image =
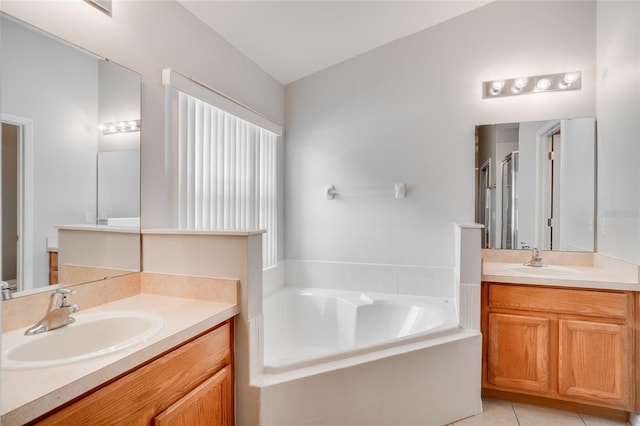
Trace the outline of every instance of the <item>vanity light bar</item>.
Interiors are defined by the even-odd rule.
[[[118,133],[135,132],[140,131],[140,127],[141,123],[140,120],[131,120],[129,121],[125,121],[109,123],[105,123],[98,126],[98,129],[102,131],[104,135],[114,134]]]
[[[581,71],[571,71],[562,73],[523,77],[500,80],[483,81],[483,98],[493,98],[518,95],[532,93],[536,93],[556,91],[576,90],[581,89]]]

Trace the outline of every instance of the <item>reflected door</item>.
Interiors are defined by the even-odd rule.
[[[1,154],[2,162],[1,166],[2,174],[2,252],[1,280],[10,283],[12,287],[17,284],[18,276],[18,198],[19,148],[19,127],[2,122],[2,150]]]
[[[513,151],[506,156],[502,163],[502,243],[501,248],[506,249],[518,249],[518,198],[517,194],[518,168],[518,151]]]
[[[543,204],[545,210],[544,221],[541,228],[545,230],[543,242],[541,249],[546,250],[556,250],[561,249],[560,234],[560,219],[561,214],[560,209],[561,205],[560,201],[561,197],[561,160],[560,162],[562,134],[559,129],[548,135],[545,144],[545,154],[543,170],[544,179],[543,196],[544,197]]]

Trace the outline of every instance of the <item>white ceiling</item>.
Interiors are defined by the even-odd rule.
[[[282,83],[286,84],[390,42],[422,30],[491,2],[493,0],[457,0],[369,1],[365,0],[345,1],[341,0],[315,1],[308,0],[258,1],[178,0],[184,7],[219,34],[268,73]]]

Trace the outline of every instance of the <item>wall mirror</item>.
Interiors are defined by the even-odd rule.
[[[140,196],[140,78],[139,74],[78,48],[6,15],[0,14],[0,60],[2,64],[0,109],[2,124],[2,279],[18,291],[14,296],[48,288],[50,284],[68,285],[102,279],[140,270],[139,236]]]
[[[576,119],[562,119],[533,122],[510,123],[476,126],[475,136],[476,160],[476,222],[484,225],[482,248],[507,249],[538,248],[542,250],[569,251],[595,251],[596,142],[595,119],[591,118]]]

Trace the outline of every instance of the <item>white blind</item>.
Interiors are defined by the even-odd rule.
[[[276,134],[248,122],[182,92],[178,91],[178,225],[180,229],[195,230],[221,230],[242,231],[260,229],[267,230],[263,237],[263,269],[277,264],[277,229]]]

